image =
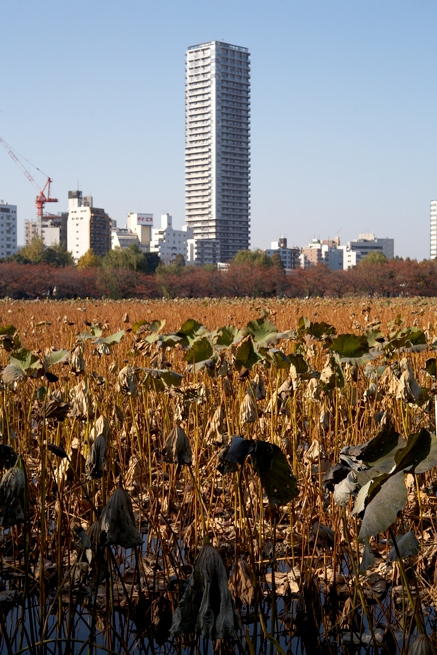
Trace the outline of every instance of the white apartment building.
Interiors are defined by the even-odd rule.
[[[153,220],[153,214],[135,213],[130,212],[127,216],[127,224],[125,228],[118,228],[114,222],[111,231],[111,249],[119,248],[123,249],[135,244],[143,253],[150,252],[150,244],[152,236]]]
[[[240,250],[248,250],[250,243],[250,56],[249,49],[217,41],[189,47],[186,53],[185,142],[185,189],[186,223],[192,228],[196,244],[197,262],[202,263],[213,263],[229,261]],[[197,241],[207,241],[204,246]]]
[[[127,214],[127,229],[137,234],[140,244],[145,245],[149,245],[151,240],[153,225],[153,214],[149,213],[134,213],[132,212]]]
[[[111,220],[104,210],[93,206],[93,200],[92,196],[88,196],[82,197],[82,191],[69,191],[68,196],[67,246],[67,249],[72,253],[73,257],[76,262],[90,249],[96,255],[104,255],[108,253],[111,248]]]
[[[192,262],[192,247],[190,242],[193,238],[193,232],[191,228],[185,225],[181,230],[175,230],[172,226],[172,216],[167,213],[161,214],[161,227],[152,229],[152,238],[150,244],[150,252],[156,252],[159,256],[162,263],[168,264],[174,261],[175,257],[179,254],[183,255],[185,262]]]
[[[9,204],[0,199],[0,259],[6,258],[16,254],[17,250],[17,206]]]
[[[437,256],[437,200],[431,201],[430,216],[430,258],[434,260]]]
[[[289,248],[287,245],[287,238],[283,236],[277,241],[271,241],[271,248],[265,251],[268,256],[271,257],[275,254],[278,253],[285,269],[290,270],[300,267],[300,262],[299,258],[301,249],[297,247]]]

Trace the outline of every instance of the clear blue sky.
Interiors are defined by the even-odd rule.
[[[68,190],[80,188],[124,227],[128,211],[154,212],[156,225],[162,212],[169,211],[177,228],[184,223],[184,101],[185,49],[191,45],[219,39],[250,49],[252,74],[252,167],[251,248],[266,248],[281,235],[287,236],[289,245],[304,245],[313,238],[340,237],[343,244],[368,230],[381,237],[395,237],[395,254],[421,259],[429,257],[429,200],[437,198],[437,48],[436,44],[437,4],[434,0],[119,0],[1,0],[0,113],[0,136],[22,155],[24,163],[42,187],[46,177],[24,162],[24,157],[54,179],[51,193],[61,201],[46,208],[57,211],[66,210]],[[0,146],[0,198],[19,207],[19,243],[23,243],[23,220],[34,216],[34,188]]]

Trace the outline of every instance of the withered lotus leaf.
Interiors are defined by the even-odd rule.
[[[220,555],[212,545],[206,544],[200,552],[197,558],[185,592],[174,614],[170,632],[175,635],[198,633],[208,639],[235,639],[239,622],[228,586],[227,574]]]
[[[96,421],[90,433],[90,437],[94,440],[100,435],[103,435],[109,443],[110,437],[110,425],[108,419],[101,414]]]
[[[104,434],[99,434],[92,445],[85,464],[86,475],[88,479],[97,479],[102,477],[105,469],[106,471],[108,444]]]
[[[220,404],[216,409],[207,429],[205,436],[205,441],[208,443],[218,443],[223,444],[225,441],[225,432],[223,424],[225,416],[223,406]]]
[[[26,483],[26,477],[23,462],[19,456],[15,466],[8,470],[3,477],[0,483],[0,525],[4,527],[11,526],[23,522],[24,518],[23,508]]]
[[[257,412],[256,403],[254,397],[253,392],[249,393],[246,393],[241,404],[240,409],[240,420],[241,424],[250,423],[254,423],[257,419]]]
[[[80,418],[92,418],[94,411],[92,400],[87,387],[86,383],[82,381],[70,390],[70,396],[71,408],[68,416]]]
[[[350,471],[345,478],[344,478],[334,486],[334,500],[338,506],[344,507],[348,505],[350,498],[358,492],[360,485],[357,481],[357,476],[355,471]]]
[[[261,441],[254,441],[253,451],[251,455],[253,465],[260,478],[262,486],[268,498],[270,506],[281,506],[286,504],[298,495],[297,481],[291,470],[286,457],[277,445]]]
[[[176,424],[169,434],[164,445],[163,454],[164,460],[169,463],[185,464],[190,465],[192,457],[191,449],[189,441],[184,431],[180,425]]]
[[[77,344],[72,351],[70,359],[70,366],[73,373],[77,375],[85,371],[85,364],[83,356],[83,348],[81,344]]]
[[[437,651],[434,646],[430,638],[425,634],[420,634],[414,641],[410,647],[408,651],[409,655],[436,655]]]
[[[253,605],[255,595],[255,591],[253,582],[253,578],[246,561],[242,556],[233,565],[229,580],[229,587],[234,597],[240,599],[243,604],[247,606]]]
[[[135,520],[133,512],[131,499],[126,491],[119,485],[111,496],[102,512],[100,521],[101,535],[101,542],[105,545],[118,545],[128,549],[142,544],[142,538],[135,525]]]
[[[136,369],[133,367],[128,365],[121,369],[118,375],[117,383],[116,387],[118,391],[128,395],[135,395],[137,391],[137,376]]]

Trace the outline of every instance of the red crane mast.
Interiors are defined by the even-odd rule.
[[[44,211],[44,206],[46,202],[58,202],[58,199],[50,197],[50,186],[53,180],[48,176],[45,184],[41,190],[32,176],[22,163],[9,145],[0,137],[0,142],[13,160],[19,167],[27,178],[34,186],[39,191],[35,201],[36,207],[36,211],[38,220],[42,219]]]

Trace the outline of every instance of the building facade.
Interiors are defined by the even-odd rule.
[[[387,259],[392,259],[394,256],[394,238],[377,238],[374,233],[360,233],[357,240],[348,242],[349,249],[355,251],[360,251],[361,255],[360,260],[368,254],[372,252],[380,252],[385,255]]]
[[[82,197],[82,191],[69,191],[68,196],[67,248],[72,253],[73,257],[76,262],[90,249],[95,255],[101,256],[107,254],[111,248],[111,220],[104,210],[93,206],[93,198],[89,196]]]
[[[265,251],[267,255],[271,257],[275,254],[278,253],[281,259],[283,265],[286,270],[299,269],[300,263],[299,257],[301,252],[301,249],[297,247],[289,248],[287,245],[287,237],[281,236],[279,240],[271,242],[271,248]]]
[[[2,200],[0,200],[0,259],[6,258],[16,254],[17,250],[17,206],[6,203]]]
[[[114,222],[111,233],[111,245],[112,249],[119,248],[124,249],[135,244],[144,254],[150,252],[150,244],[152,236],[153,222],[153,214],[135,213],[130,212],[127,216],[127,224],[125,228],[118,228]]]
[[[185,189],[186,223],[192,227],[195,241],[207,241],[205,245],[199,244],[196,250],[201,255],[202,263],[213,263],[229,261],[240,250],[248,250],[250,243],[250,55],[248,49],[217,41],[189,47],[186,54],[185,137]]]
[[[431,201],[430,218],[430,258],[434,260],[437,256],[437,200]]]
[[[191,254],[190,241],[193,237],[192,229],[187,226],[183,226],[182,230],[175,230],[172,225],[172,216],[167,213],[161,215],[161,227],[152,229],[152,239],[150,243],[150,252],[156,252],[163,264],[169,264],[173,262],[177,255],[182,255],[186,263],[191,262]]]

